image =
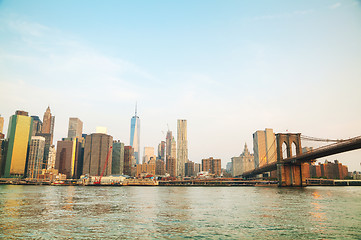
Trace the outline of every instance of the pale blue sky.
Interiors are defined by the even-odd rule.
[[[32,115],[42,116],[48,104],[56,116],[55,141],[67,135],[68,117],[79,117],[84,123],[84,132],[89,133],[95,131],[96,126],[107,126],[109,134],[129,145],[130,121],[137,100],[141,122],[141,147],[150,146],[156,148],[158,143],[166,137],[167,123],[176,135],[176,119],[181,118],[188,119],[189,159],[196,162],[211,156],[222,159],[223,165],[242,152],[245,141],[252,150],[252,132],[268,127],[280,132],[287,130],[311,136],[329,138],[346,138],[361,135],[361,94],[361,1],[137,1],[0,1],[0,114],[5,117],[6,127],[9,117],[18,109],[26,110]],[[353,170],[361,170],[361,150],[329,158],[333,160],[337,158]]]

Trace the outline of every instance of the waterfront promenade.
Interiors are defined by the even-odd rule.
[[[128,181],[121,183],[112,183],[100,184],[100,186],[166,186],[182,186],[186,187],[199,186],[216,186],[220,187],[223,186],[227,187],[232,186],[277,186],[278,181],[274,180],[246,180],[239,178],[216,178],[214,179],[197,179],[183,180],[161,181],[152,181],[149,179],[137,182],[132,181]],[[80,186],[85,185],[77,180],[69,180],[54,184],[54,183],[47,181],[28,181],[20,179],[12,179],[0,178],[0,185],[52,185],[61,186],[65,185]],[[307,181],[307,186],[361,186],[361,180],[355,180],[351,179],[347,180],[329,179],[321,179],[309,178],[305,180]],[[93,186],[93,184],[89,184],[85,186]]]

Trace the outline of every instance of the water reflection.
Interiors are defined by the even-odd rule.
[[[358,228],[361,222],[357,209],[361,209],[360,203],[361,189],[356,187],[351,190],[347,188],[310,187],[302,189],[290,188],[283,189],[268,187],[261,188],[249,187],[123,187],[116,188],[104,187],[4,186],[0,186],[0,238],[14,237],[19,238],[54,238],[54,236],[79,239],[86,238],[117,238],[126,239],[143,238],[150,239],[161,238],[238,239],[242,238],[271,239],[284,238],[288,239],[299,238],[311,239],[324,238],[347,238],[356,239],[361,237]]]

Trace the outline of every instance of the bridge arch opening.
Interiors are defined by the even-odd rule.
[[[295,142],[292,142],[291,147],[291,153],[292,157],[297,155],[297,147]]]
[[[282,147],[282,159],[286,159],[288,156],[288,150],[287,152],[288,147],[286,142],[283,142]]]

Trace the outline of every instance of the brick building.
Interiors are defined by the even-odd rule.
[[[202,171],[210,172],[209,173],[209,174],[213,174],[217,176],[220,176],[221,174],[221,159],[213,159],[213,157],[211,157],[207,159],[202,159]]]
[[[176,158],[169,156],[166,161],[167,161],[167,168],[166,170],[168,174],[172,177],[176,177],[177,175],[177,167]]]

